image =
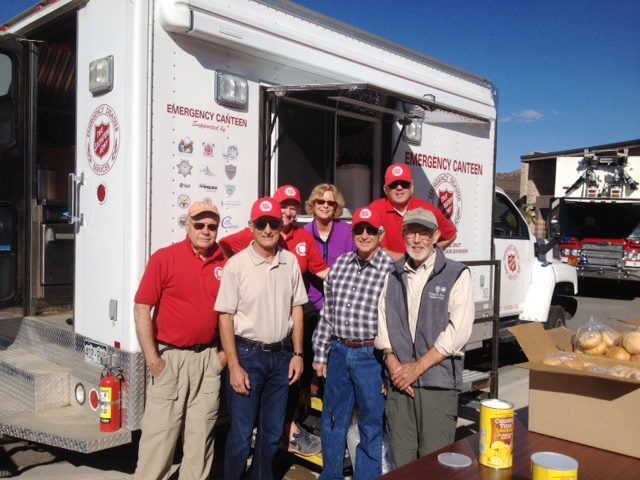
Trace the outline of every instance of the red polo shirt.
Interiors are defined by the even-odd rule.
[[[200,344],[211,344],[216,340],[218,331],[218,314],[214,309],[223,267],[226,261],[219,247],[213,256],[203,261],[195,254],[188,237],[183,241],[158,250],[151,256],[135,297],[135,303],[155,306],[153,317],[156,329],[156,339],[160,342],[180,347],[189,347]]]
[[[282,248],[288,250],[296,256],[303,276],[308,272],[314,275],[329,268],[322,258],[312,234],[297,226],[293,226],[284,239],[280,236],[279,244]],[[219,244],[226,250],[234,254],[242,250],[248,246],[254,238],[251,228],[247,227],[241,231],[219,240]]]
[[[397,211],[386,197],[384,197],[373,202],[369,205],[370,209],[375,211],[380,215],[385,232],[381,245],[384,248],[396,252],[406,253],[405,243],[402,234],[402,226],[403,216]],[[455,235],[457,230],[451,221],[434,205],[419,198],[411,197],[406,211],[418,208],[423,208],[431,211],[435,214],[441,234],[440,241],[445,241],[451,239]]]

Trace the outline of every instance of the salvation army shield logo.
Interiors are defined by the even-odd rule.
[[[503,257],[503,261],[505,273],[509,280],[515,280],[519,276],[520,270],[519,253],[514,245],[509,245],[506,249]]]
[[[223,268],[219,267],[215,267],[214,271],[214,275],[217,280],[222,280]]]
[[[95,125],[94,130],[94,152],[98,157],[103,158],[107,153],[109,149],[110,143],[110,123]]]
[[[450,190],[442,190],[438,192],[440,207],[444,214],[449,218],[453,217],[454,209],[454,193]]]
[[[98,175],[104,175],[108,173],[115,163],[119,152],[120,144],[120,126],[118,118],[115,112],[109,105],[104,104],[97,107],[90,116],[85,135],[87,144],[86,153],[89,166],[94,173]]]
[[[235,177],[237,172],[237,169],[236,165],[229,164],[225,164],[225,174],[229,180],[231,180]]]
[[[307,247],[305,243],[304,242],[300,242],[302,243],[298,243],[295,247],[295,250],[298,256],[306,256],[307,251]]]
[[[462,192],[460,187],[454,176],[449,173],[444,173],[433,179],[427,198],[428,201],[438,206],[438,207],[447,218],[449,218],[454,225],[458,226],[461,218],[463,205],[462,196]]]

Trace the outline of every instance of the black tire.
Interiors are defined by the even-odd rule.
[[[561,327],[566,327],[566,320],[567,316],[565,311],[562,306],[558,305],[551,305],[549,309],[548,317],[543,328],[547,329],[551,329]]]

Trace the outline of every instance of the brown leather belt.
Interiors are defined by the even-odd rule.
[[[350,348],[356,348],[371,347],[375,345],[374,339],[364,340],[350,339],[338,338],[337,340],[342,344]]]
[[[284,350],[292,350],[292,340],[290,336],[280,341],[271,343],[266,343],[254,340],[252,340],[239,336],[235,336],[237,344],[243,344],[250,347],[258,349],[262,351],[275,353],[280,352]]]

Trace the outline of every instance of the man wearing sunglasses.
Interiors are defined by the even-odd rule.
[[[323,459],[323,471],[319,479],[325,480],[342,479],[346,437],[354,407],[358,405],[360,441],[357,447],[354,477],[358,479],[371,479],[381,477],[384,403],[382,388],[382,366],[374,347],[374,339],[377,333],[377,302],[385,280],[393,265],[391,258],[379,247],[384,233],[379,215],[367,207],[355,211],[352,222],[352,234],[356,250],[340,256],[330,271],[325,284],[325,302],[320,314],[320,320],[313,336],[314,354],[314,368],[318,376],[326,378],[323,401],[321,428]]]
[[[171,467],[178,436],[183,435],[183,456],[180,468],[180,478],[197,479],[210,477],[213,459],[213,428],[218,412],[220,385],[220,374],[226,363],[226,357],[216,346],[218,335],[218,314],[213,310],[220,283],[224,257],[216,242],[217,232],[220,219],[217,207],[209,202],[196,202],[189,207],[185,224],[186,240],[156,251],[151,257],[135,297],[135,317],[136,331],[151,377],[142,424],[142,436],[140,442],[136,478],[145,479],[160,479],[165,477]]]
[[[256,424],[258,428],[250,475],[252,479],[273,479],[272,465],[283,431],[289,386],[298,381],[303,370],[303,305],[308,301],[299,265],[294,255],[278,245],[282,223],[280,205],[273,199],[265,197],[255,201],[251,211],[250,224],[253,240],[249,246],[232,257],[227,263],[215,308],[220,314],[221,341],[229,363],[227,390],[230,415],[230,427],[226,445],[224,475],[225,480],[238,480],[243,477],[250,449],[252,432]]]
[[[405,164],[392,164],[386,169],[384,191],[385,197],[372,202],[368,207],[380,215],[385,232],[385,236],[382,242],[382,246],[389,255],[395,260],[402,258],[405,252],[405,244],[402,235],[402,224],[405,213],[416,208],[421,208],[433,212],[439,224],[441,235],[437,245],[444,250],[455,240],[457,233],[455,226],[439,209],[430,203],[414,196],[414,185],[411,171],[409,166]]]
[[[399,467],[427,454],[453,443],[457,424],[458,393],[462,385],[464,348],[471,334],[475,312],[469,268],[461,263],[448,259],[437,245],[440,235],[437,218],[431,211],[419,208],[408,211],[404,217],[402,233],[407,252],[404,258],[396,262],[393,270],[389,275],[379,299],[378,332],[375,342],[377,348],[382,350],[389,379],[392,385],[387,394],[386,412],[391,451],[395,465]]]

